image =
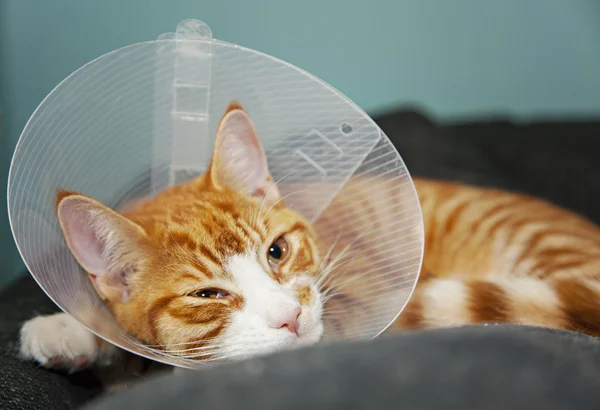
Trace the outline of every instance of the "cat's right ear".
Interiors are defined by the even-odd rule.
[[[116,303],[124,303],[128,301],[130,294],[129,286],[132,275],[139,271],[144,260],[142,249],[146,234],[140,226],[96,201],[88,197],[74,193],[60,192],[57,196],[57,213],[59,222],[68,246],[76,260],[90,276],[97,291],[103,299]]]
[[[268,169],[267,158],[250,117],[240,105],[233,101],[228,108],[219,125],[209,172],[209,176],[213,185],[218,188],[226,187],[235,191],[263,200],[265,204],[277,204],[281,197],[276,185]]]

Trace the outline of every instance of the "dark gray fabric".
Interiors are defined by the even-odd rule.
[[[36,314],[45,314],[57,311],[56,307],[31,278],[27,276],[16,281],[0,293],[0,410],[26,410],[73,409],[95,396],[101,390],[98,382],[89,371],[68,376],[40,368],[33,363],[21,360],[18,356],[18,332],[22,322],[32,317]]]
[[[600,342],[587,336],[530,328],[518,328],[510,326],[491,326],[421,332],[377,340],[369,344],[350,344],[334,346],[322,346],[214,368],[202,372],[163,376],[142,383],[128,390],[87,406],[85,410],[167,409],[174,410],[195,408],[229,410],[259,409],[263,410],[374,409],[383,410],[405,408],[413,410],[428,409],[484,409],[488,410],[537,409],[597,409],[600,398]]]
[[[600,120],[576,122],[553,121],[517,124],[506,120],[473,120],[461,123],[440,125],[417,113],[407,111],[378,116],[375,120],[398,149],[412,175],[454,181],[460,181],[475,185],[500,188],[540,197],[586,216],[600,224],[600,162],[597,157],[600,152]]]

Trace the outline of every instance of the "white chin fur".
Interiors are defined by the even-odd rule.
[[[268,275],[252,254],[232,256],[227,266],[228,272],[232,275],[244,298],[245,302],[241,310],[233,314],[227,327],[222,337],[223,342],[218,356],[222,359],[237,359],[266,354],[276,351],[314,344],[320,340],[323,334],[322,313],[322,299],[314,284],[314,280],[307,276],[297,278],[288,283],[280,284]],[[297,335],[284,328],[277,329],[270,327],[266,318],[270,309],[277,309],[272,300],[274,294],[279,298],[297,300],[293,289],[300,285],[309,285],[313,290],[314,297],[310,306],[302,306],[302,312],[298,318],[299,326]]]

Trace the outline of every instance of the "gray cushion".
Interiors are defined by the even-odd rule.
[[[196,408],[227,410],[259,409],[264,410],[375,409],[379,410],[462,409],[508,410],[515,409],[597,409],[600,396],[600,341],[586,336],[532,328],[505,326],[480,327],[429,331],[379,339],[371,343],[320,346],[181,375],[167,375],[148,380],[126,391],[90,405],[86,410],[166,409],[173,410]]]

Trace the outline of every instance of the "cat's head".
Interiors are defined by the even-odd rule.
[[[72,192],[60,192],[57,201],[57,214],[67,243],[75,258],[88,273],[96,290],[107,303],[124,329],[147,344],[155,345],[172,354],[197,359],[206,359],[243,357],[316,342],[322,337],[322,296],[316,284],[321,260],[312,226],[298,214],[285,206],[267,167],[266,157],[249,116],[240,106],[232,105],[221,120],[209,172],[194,181],[168,189],[154,198],[138,204],[126,212],[118,213],[88,197]]]

